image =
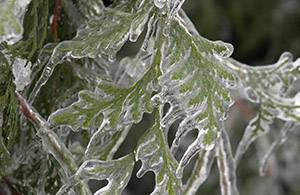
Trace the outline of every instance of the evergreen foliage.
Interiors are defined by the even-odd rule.
[[[239,195],[237,180],[237,167],[243,155],[257,138],[262,137],[271,131],[278,135],[264,156],[260,166],[260,174],[265,176],[268,159],[286,140],[300,122],[300,97],[298,80],[300,72],[300,59],[293,61],[291,53],[284,52],[276,64],[253,67],[239,62],[230,57],[233,51],[233,45],[219,41],[211,41],[201,36],[183,10],[183,0],[116,0],[109,3],[96,0],[59,0],[53,1],[43,0],[13,1],[0,2],[0,176],[4,179],[0,184],[0,193],[35,194],[137,194],[134,190],[130,192],[130,186],[140,161],[141,165],[136,175],[139,179],[145,177],[147,172],[154,172],[155,187],[150,194],[166,194],[173,195],[206,193],[199,188],[209,176],[214,162],[218,165],[221,194]],[[232,135],[241,131],[230,131],[225,124],[229,114],[229,109],[234,103],[234,99],[248,101],[255,105],[256,113],[247,125],[235,153],[231,144]],[[134,57],[124,57],[121,61],[117,55],[127,42],[140,42],[139,50]],[[134,135],[138,143],[127,143],[135,128],[145,121],[151,121],[149,127],[145,124],[139,131],[141,136]],[[94,180],[107,182],[93,184]],[[280,123],[281,129],[274,125]]]

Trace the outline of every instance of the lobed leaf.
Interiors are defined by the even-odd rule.
[[[171,30],[167,41],[165,61],[164,74],[160,79],[160,83],[165,86],[164,94],[174,94],[166,99],[171,103],[171,107],[178,106],[181,113],[183,120],[176,135],[173,145],[174,147],[178,146],[182,137],[188,132],[195,128],[199,130],[203,136],[199,136],[193,145],[200,145],[205,148],[209,148],[216,136],[216,132],[220,130],[220,126],[219,121],[225,120],[227,113],[227,108],[234,103],[228,88],[235,86],[236,80],[232,72],[216,60],[217,56],[222,58],[230,56],[232,51],[232,46],[219,41],[213,42],[203,38],[191,29],[185,26],[185,22],[179,16],[171,24]],[[167,118],[174,113],[168,112]]]
[[[88,91],[82,91],[79,95],[79,101],[66,108],[60,110],[51,116],[49,120],[53,123],[57,122],[60,123],[71,125],[75,131],[82,127],[85,128],[91,128],[95,130],[102,124],[102,120],[108,121],[110,127],[117,127],[116,131],[123,126],[134,123],[139,122],[144,112],[151,112],[153,108],[152,109],[151,99],[152,93],[158,90],[157,79],[160,74],[159,66],[160,62],[160,51],[157,51],[157,53],[152,59],[152,63],[148,70],[144,73],[143,77],[132,86],[128,88],[123,88],[108,82],[102,81],[93,93]]]
[[[127,185],[129,181],[133,169],[134,161],[134,156],[132,153],[116,160],[107,161],[95,160],[88,160],[84,162],[78,170],[76,174],[79,179],[82,180],[96,179],[97,180],[108,180],[108,184],[104,187],[97,191],[95,194],[100,195],[121,194]]]
[[[71,57],[80,58],[85,56],[94,57],[99,54],[103,54],[109,56],[109,60],[113,60],[115,55],[117,52],[130,37],[130,41],[135,41],[141,33],[148,18],[149,13],[152,11],[152,1],[148,0],[149,1],[145,1],[143,6],[139,8],[133,5],[135,1],[130,1],[118,2],[117,6],[108,7],[102,10],[101,15],[96,19],[89,21],[87,26],[84,26],[78,30],[76,37],[71,41],[67,41],[63,42],[58,46],[57,50],[60,51],[67,52],[73,56]]]
[[[181,194],[181,182],[176,176],[176,171],[178,164],[170,152],[168,144],[165,135],[160,124],[161,116],[157,109],[154,116],[154,120],[152,124],[145,134],[140,139],[136,151],[136,160],[142,160],[142,166],[137,174],[138,177],[142,177],[145,172],[150,171],[154,171],[156,178],[156,185],[154,191],[150,194],[168,194],[170,195]]]

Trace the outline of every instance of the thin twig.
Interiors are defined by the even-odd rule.
[[[13,184],[12,184],[7,176],[3,176],[2,178],[6,184],[10,189],[13,193],[13,195],[19,195],[19,192],[18,191]]]

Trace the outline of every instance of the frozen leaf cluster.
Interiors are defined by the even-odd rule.
[[[17,41],[21,38],[23,31],[22,23],[25,12],[27,7],[30,2],[30,0],[14,0],[10,1],[1,1],[0,4],[0,43],[4,41],[6,41],[11,44],[15,43]]]
[[[270,132],[273,121],[280,120],[284,124],[260,163],[260,174],[265,175],[268,159],[286,140],[300,121],[300,94],[295,83],[299,77],[300,59],[294,61],[289,53],[284,53],[276,63],[271,65],[252,67],[232,59],[233,45],[219,41],[211,41],[201,36],[181,8],[185,0],[116,0],[106,8],[101,1],[85,0],[80,3],[68,0],[49,3],[45,0],[19,1],[15,0],[8,3],[1,3],[0,22],[0,42],[4,42],[0,47],[0,175],[9,174],[24,181],[24,186],[19,186],[25,193],[76,194],[115,194],[122,194],[128,185],[139,161],[141,166],[135,175],[140,179],[148,172],[154,172],[155,185],[151,195],[167,194],[171,195],[194,194],[210,175],[212,166],[215,160],[218,167],[221,194],[238,195],[236,169],[243,155],[257,138]],[[230,135],[225,124],[230,108],[234,103],[233,90],[241,97],[257,106],[257,114],[250,121],[239,144],[236,153],[231,150]],[[117,54],[127,41],[136,43],[138,39],[143,39],[139,50],[135,56],[116,60]],[[148,120],[150,124],[138,129],[141,135],[129,152],[123,145],[129,139],[136,126]],[[58,23],[74,28],[77,30],[66,36],[55,28]],[[89,183],[95,180],[100,181],[107,180],[107,184],[94,189]],[[53,26],[53,34],[49,33],[48,22]],[[10,164],[11,158],[15,159],[6,173],[5,168]],[[16,170],[21,170],[25,173],[21,176]],[[59,6],[63,14],[58,17]],[[45,14],[53,8],[53,14]],[[35,169],[40,171],[33,175]]]

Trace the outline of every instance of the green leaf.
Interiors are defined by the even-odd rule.
[[[23,25],[27,27],[24,29],[23,38],[22,40],[13,45],[12,51],[9,51],[14,55],[19,55],[25,57],[29,62],[35,54],[35,58],[34,61],[36,61],[39,53],[42,47],[47,34],[48,12],[48,0],[32,0],[28,7],[25,15]]]
[[[11,158],[11,152],[16,141],[18,133],[18,122],[19,118],[18,109],[18,103],[16,97],[14,96],[15,88],[13,81],[13,76],[11,70],[11,66],[0,65],[0,71],[4,70],[4,75],[0,75],[0,85],[5,87],[1,87],[0,100],[0,176],[5,175],[6,167],[10,164]]]
[[[171,107],[180,107],[180,112],[184,115],[183,120],[176,135],[174,142],[174,146],[178,145],[182,136],[188,132],[195,128],[205,134],[197,140],[199,144],[204,135],[206,141],[203,144],[211,145],[216,136],[216,132],[220,130],[220,126],[219,122],[226,118],[228,108],[232,105],[233,100],[228,89],[236,84],[235,76],[227,68],[217,61],[217,58],[226,58],[232,53],[232,46],[219,41],[213,42],[203,38],[194,32],[192,27],[186,27],[184,21],[177,19],[172,22],[171,29],[166,49],[166,61],[165,65],[166,73],[160,79],[161,84],[166,86],[164,93],[170,93],[175,94],[166,101],[177,103],[171,103]],[[174,114],[169,111],[169,115]],[[167,115],[166,118],[171,117]]]
[[[81,128],[87,128],[98,129],[99,125],[102,124],[97,118],[103,118],[99,116],[104,114],[104,119],[108,122],[110,127],[117,127],[117,129],[129,124],[136,123],[140,121],[144,112],[150,113],[152,110],[151,99],[152,93],[159,90],[157,83],[157,78],[161,75],[159,68],[161,56],[160,55],[160,51],[158,50],[155,56],[151,59],[152,63],[148,70],[144,74],[142,78],[135,83],[132,87],[126,88],[120,87],[108,82],[103,81],[99,84],[94,93],[87,91],[82,91],[79,95],[79,101],[66,108],[60,110],[50,117],[50,122],[55,123],[56,122],[71,125],[75,131]],[[98,125],[94,125],[97,121]]]
[[[157,109],[154,116],[154,120],[151,126],[139,141],[136,151],[136,160],[142,160],[142,166],[137,174],[138,177],[142,177],[145,172],[152,171],[155,173],[156,179],[156,185],[154,191],[150,194],[166,194],[170,195],[181,194],[181,180],[177,178],[175,173],[178,165],[177,161],[175,160],[170,151],[165,135],[165,133],[160,125],[161,118],[160,114]]]
[[[232,59],[223,61],[225,64],[235,70],[239,78],[245,87],[244,89],[248,99],[252,102],[258,104],[262,107],[264,107],[261,111],[261,117],[267,117],[271,115],[274,118],[279,118],[286,121],[289,120],[300,121],[300,114],[299,110],[300,106],[299,97],[300,97],[300,93],[298,92],[291,94],[287,93],[292,87],[294,83],[299,76],[300,59],[293,61],[291,53],[285,52],[280,57],[278,61],[274,64],[269,65],[265,66],[255,67],[247,66],[236,61]]]
[[[76,174],[81,180],[87,180],[91,179],[102,180],[108,180],[108,184],[104,187],[97,191],[96,194],[106,195],[117,194],[121,194],[127,185],[131,176],[133,168],[134,162],[134,156],[132,153],[116,160],[107,161],[95,160],[88,160],[84,162],[78,170]]]
[[[62,42],[58,47],[57,50],[65,52],[70,52],[71,55],[76,58],[85,56],[94,57],[100,53],[108,56],[112,60],[117,52],[129,38],[133,41],[135,41],[141,33],[148,18],[149,14],[152,10],[153,2],[149,0],[145,1],[142,7],[137,7],[137,5],[134,5],[135,1],[123,1],[116,3],[116,6],[107,7],[102,11],[101,16],[94,20],[89,21],[88,25],[83,27],[79,29],[77,34],[75,38],[71,41]]]
[[[12,43],[16,42],[19,38],[20,40],[23,30],[23,28],[21,24],[22,23],[21,18],[24,16],[26,7],[28,7],[27,6],[26,2],[25,5],[20,5],[18,1],[13,0],[11,1],[5,2],[1,2],[0,5],[0,43],[3,41],[9,41]]]

